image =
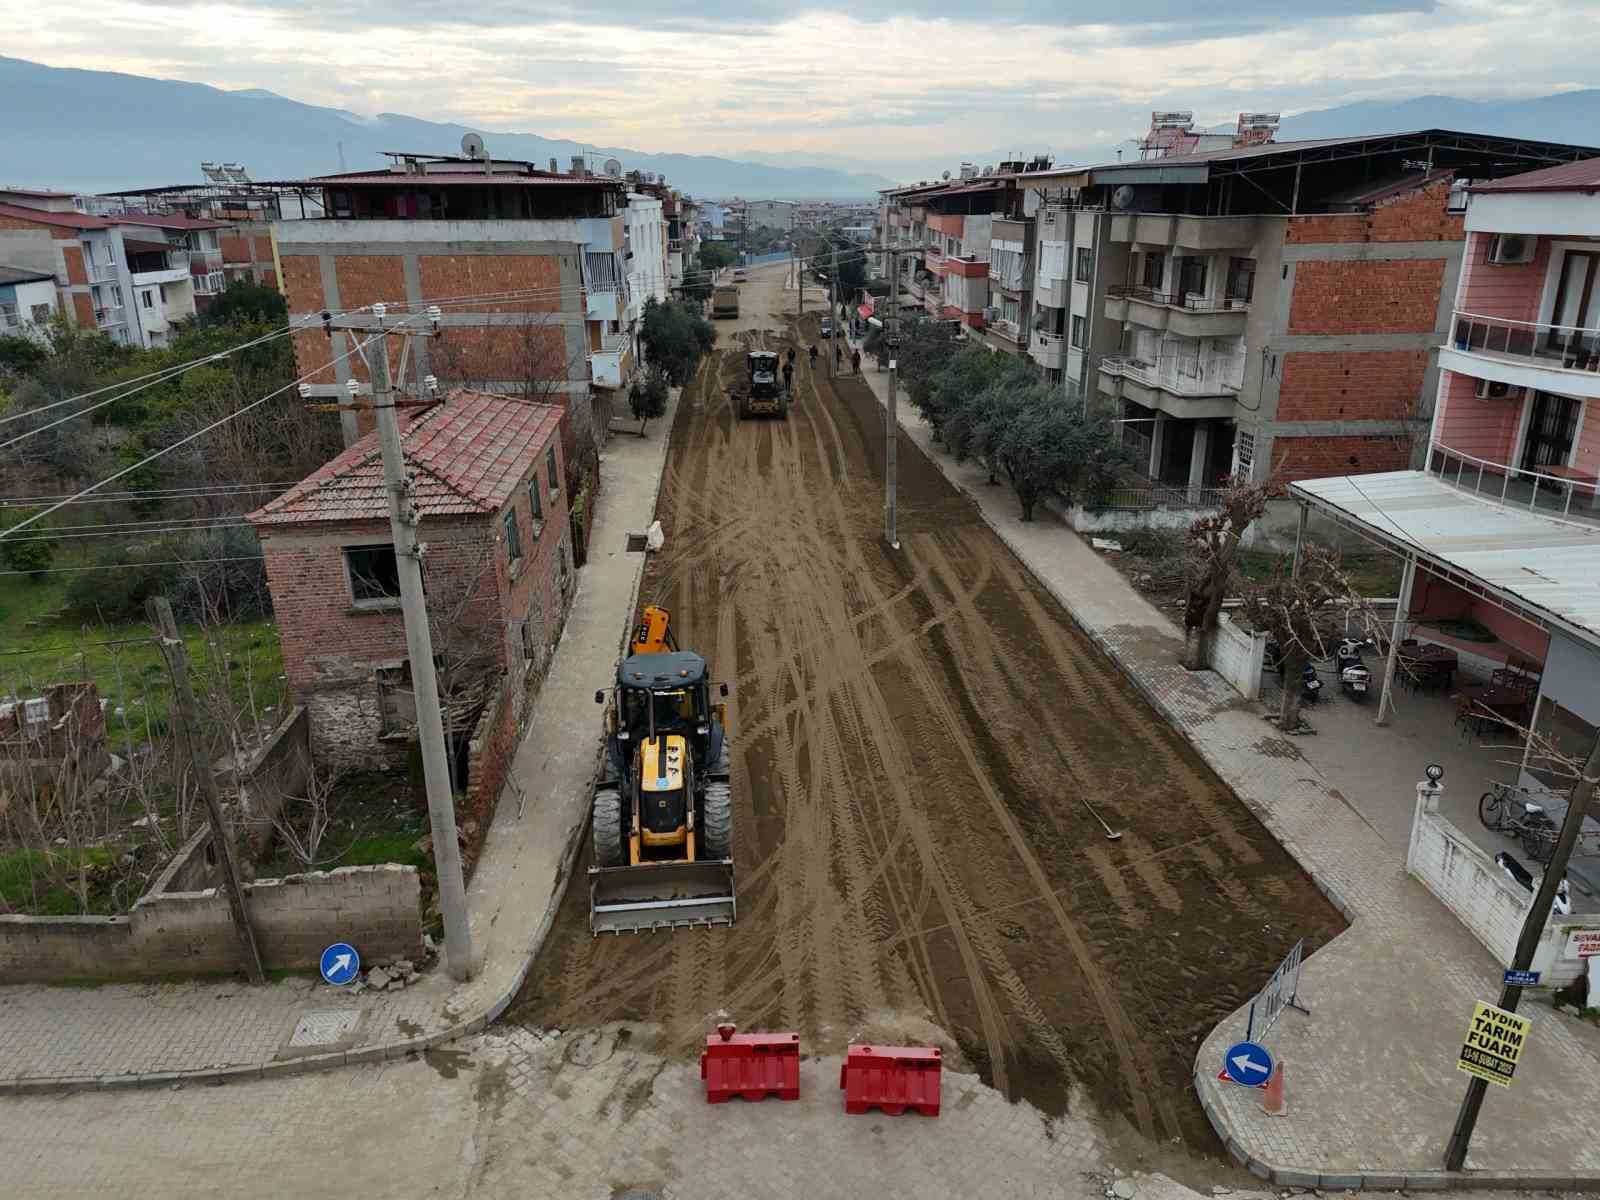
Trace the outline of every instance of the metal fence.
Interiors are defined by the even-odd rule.
[[[1296,942],[1257,997],[1251,1003],[1247,1026],[1246,1041],[1257,1041],[1267,1033],[1285,1008],[1292,1008],[1309,1016],[1309,1010],[1298,1003],[1298,985],[1305,944],[1302,939]]]

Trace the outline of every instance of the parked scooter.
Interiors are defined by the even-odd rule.
[[[1371,674],[1364,664],[1362,652],[1365,647],[1376,647],[1372,639],[1359,639],[1346,636],[1339,644],[1334,655],[1334,663],[1343,691],[1357,702],[1364,702],[1370,690]]]
[[[1307,661],[1302,670],[1301,683],[1302,703],[1316,703],[1319,698],[1322,682],[1312,662]],[[1265,667],[1276,672],[1281,686],[1285,683],[1286,664],[1279,646],[1273,641],[1268,640],[1265,647]]]

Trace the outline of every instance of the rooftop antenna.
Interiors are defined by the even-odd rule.
[[[485,157],[485,146],[482,138],[478,133],[469,132],[463,135],[460,142],[462,153],[467,159],[480,160]]]

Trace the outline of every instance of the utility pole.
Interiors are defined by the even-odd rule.
[[[889,370],[887,401],[885,411],[885,536],[889,546],[897,551],[900,547],[897,534],[897,353],[900,342],[898,321],[899,257],[902,253],[914,254],[925,252],[923,247],[897,247],[886,244],[867,248],[874,252],[882,252],[888,256],[890,281],[889,310],[884,322],[884,338],[888,348]]]
[[[365,354],[371,379],[371,406],[379,435],[392,534],[424,772],[440,904],[445,926],[445,956],[448,973],[459,982],[472,974],[472,946],[448,760],[422,572],[426,544],[418,542],[413,484],[406,472],[396,410],[398,405],[389,375],[387,337],[403,331],[384,327],[386,306],[379,303],[372,308],[377,334],[368,339],[376,351]],[[437,335],[438,315],[436,307],[428,311],[433,327],[428,336]],[[358,316],[348,327],[370,329]],[[325,320],[325,328],[333,328],[336,323]]]
[[[1552,908],[1559,884],[1565,878],[1568,864],[1578,839],[1600,771],[1600,738],[1597,738],[1572,790],[1567,811],[1553,852],[1523,926],[1509,971],[1525,971],[1529,969]],[[1469,1082],[1445,1155],[1445,1170],[1460,1171],[1463,1167],[1487,1087],[1485,1080],[1474,1077]],[[1514,1013],[1521,998],[1522,988],[1508,983],[1504,985],[1498,1007]]]
[[[833,373],[833,359],[836,355],[839,332],[838,301],[838,253],[837,244],[830,235],[829,242],[831,254],[828,316],[834,330],[829,345],[830,358],[829,373]]]
[[[223,889],[227,897],[245,968],[251,984],[265,983],[263,965],[245,904],[236,859],[236,848],[224,820],[210,758],[198,720],[198,711],[189,672],[186,648],[179,634],[171,606],[167,598],[158,596],[150,598],[148,612],[158,631],[157,644],[173,679],[180,737],[192,765],[210,824],[212,842],[223,874]]]

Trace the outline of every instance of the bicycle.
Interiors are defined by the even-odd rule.
[[[1553,853],[1559,830],[1543,805],[1528,798],[1529,789],[1497,781],[1480,798],[1479,812],[1482,823],[1491,831],[1519,841],[1527,854],[1537,863],[1543,864],[1549,861]]]

